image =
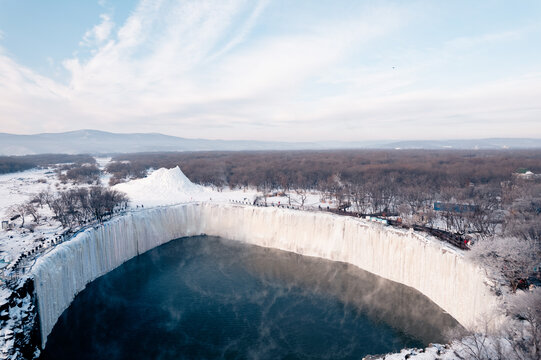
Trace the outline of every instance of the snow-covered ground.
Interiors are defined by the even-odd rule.
[[[374,356],[368,357],[365,359],[376,360],[402,360],[406,359],[423,360],[463,360],[468,358],[463,357],[464,355],[462,353],[462,357],[458,357],[454,349],[447,345],[446,346],[439,344],[434,344],[424,349],[404,349],[397,353],[392,354],[388,354],[381,356]]]
[[[12,205],[22,203],[28,200],[31,195],[47,189],[57,182],[56,179],[56,175],[53,170],[49,168],[43,169],[33,169],[22,172],[4,174],[0,175],[0,219],[5,219],[7,216],[7,209]]]
[[[9,208],[13,205],[20,204],[28,201],[34,194],[48,189],[52,190],[55,189],[56,177],[52,169],[47,168],[45,169],[33,169],[22,172],[0,175],[0,221],[10,221]],[[25,223],[33,228],[32,231],[28,228],[20,228],[21,219],[17,219],[13,221],[14,227],[10,230],[0,230],[0,261],[7,265],[8,268],[4,271],[9,271],[9,265],[22,253],[34,247],[40,241],[39,239],[52,236],[57,232],[61,230],[60,224],[51,219],[52,214],[48,208],[44,207],[40,212],[43,218],[39,225],[35,226],[31,221],[31,216],[25,217]]]
[[[111,174],[105,172],[105,168],[109,162],[111,162],[112,158],[110,157],[96,157],[95,159],[97,163],[98,168],[102,171],[102,173],[100,177],[100,181],[103,186],[108,186],[109,182],[109,181],[112,176]]]
[[[75,186],[70,183],[64,184],[60,183],[53,168],[39,168],[25,171],[0,175],[0,221],[9,221],[13,227],[7,231],[0,228],[0,263],[7,264],[4,274],[8,272],[11,264],[19,255],[32,249],[37,245],[42,243],[42,239],[52,238],[62,231],[60,223],[52,219],[53,214],[47,206],[38,209],[41,217],[39,224],[34,224],[30,215],[25,216],[25,228],[20,228],[21,219],[10,221],[11,216],[9,210],[11,206],[26,203],[36,194],[43,191],[54,193],[60,190],[65,190]],[[96,158],[99,167],[102,171],[112,158]],[[110,177],[110,174],[102,174],[101,183],[106,187]],[[88,183],[76,186],[89,186]]]
[[[307,191],[304,195],[306,197],[304,201],[304,208],[313,209],[320,207],[325,209],[328,205],[331,208],[336,208],[336,203],[331,200],[322,200],[322,194],[318,192],[314,191]],[[300,207],[302,205],[301,194],[294,191],[290,191],[289,196],[271,196],[267,197],[267,204],[282,205],[291,205],[296,207]],[[266,201],[262,198],[259,203],[263,203]]]

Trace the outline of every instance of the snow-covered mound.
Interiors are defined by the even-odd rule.
[[[179,203],[200,200],[209,200],[209,195],[205,188],[199,185],[192,183],[184,174],[178,166],[171,169],[162,168],[155,171],[146,178],[129,181],[130,182],[115,185],[113,189],[126,193],[130,199],[133,206],[140,205],[150,206],[174,204]]]

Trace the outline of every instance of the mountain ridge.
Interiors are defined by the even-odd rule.
[[[183,138],[159,133],[115,133],[91,129],[83,129],[58,133],[43,133],[27,135],[0,133],[0,155],[6,156],[13,155],[26,155],[50,153],[83,154],[81,153],[98,154],[172,151],[223,151],[308,150],[357,149],[456,149],[460,150],[469,149],[522,149],[541,148],[541,139],[525,138],[498,138],[476,139],[434,140],[400,140],[356,141],[289,142],[271,141],[243,140],[219,140]]]

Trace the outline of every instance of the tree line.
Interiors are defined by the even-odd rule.
[[[74,163],[65,165],[57,166],[55,170],[57,177],[61,183],[66,184],[67,182],[71,182],[75,184],[93,184],[91,183],[99,184],[101,172],[97,165],[94,163]]]
[[[39,155],[11,156],[0,156],[0,174],[10,173],[28,170],[34,168],[57,164],[68,163],[85,163],[94,164],[95,160],[92,156],[88,155],[49,154],[41,154]]]
[[[237,188],[253,187],[265,192],[276,190],[317,190],[327,198],[336,200],[342,208],[349,208],[364,214],[390,213],[398,214],[406,221],[433,225],[437,222],[444,225],[447,230],[464,234],[474,232],[482,234],[493,234],[497,227],[508,226],[510,216],[528,219],[539,213],[541,206],[541,194],[539,181],[522,181],[512,175],[518,168],[526,168],[537,173],[541,172],[541,150],[499,151],[447,151],[409,150],[405,151],[373,150],[345,150],[341,151],[300,151],[153,153],[127,154],[115,156],[105,170],[112,174],[111,184],[145,176],[147,169],[180,166],[184,173],[194,182],[209,186]],[[452,208],[435,212],[433,203],[470,205],[467,211],[456,211]],[[501,210],[513,208],[512,215]]]
[[[388,181],[402,186],[423,182],[428,189],[439,188],[450,182],[465,185],[472,182],[477,184],[496,183],[508,179],[517,168],[527,168],[535,172],[541,172],[541,150],[515,151],[460,151],[404,150],[397,151],[381,150],[344,150],[340,151],[281,151],[253,152],[192,152],[170,153],[144,153],[116,155],[106,169],[116,177],[115,181],[121,181],[126,178],[143,177],[147,169],[164,167],[170,168],[178,165],[189,178],[198,183],[208,185],[237,187],[250,186],[259,187],[267,185],[273,188],[311,188],[322,187],[336,176],[342,181],[354,183],[377,180]]]

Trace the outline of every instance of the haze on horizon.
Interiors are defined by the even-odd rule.
[[[52,2],[0,0],[0,132],[23,134],[90,129],[127,133],[160,133],[188,138],[290,141],[355,141],[385,139],[463,139],[501,137],[541,138],[541,46],[541,2],[535,0],[513,1],[349,1],[225,0],[194,1],[144,0],[74,2],[62,0]]]

